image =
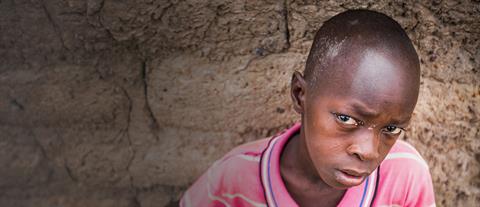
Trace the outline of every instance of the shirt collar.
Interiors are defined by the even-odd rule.
[[[299,131],[301,127],[301,123],[297,123],[277,136],[271,138],[267,147],[263,152],[260,163],[260,174],[267,204],[270,207],[293,207],[298,206],[288,192],[281,176],[280,171],[280,160],[281,154],[288,140],[293,137],[294,134]],[[376,169],[363,183],[357,186],[347,189],[343,197],[338,206],[368,206],[371,202],[374,193],[376,180]]]

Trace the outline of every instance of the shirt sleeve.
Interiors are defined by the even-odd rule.
[[[435,198],[431,175],[428,164],[416,150],[412,146],[402,142],[389,153],[380,166],[380,180],[376,198],[375,196],[374,206],[391,206],[414,207],[426,207],[435,206]]]
[[[405,203],[405,206],[414,207],[431,207],[435,206],[435,199],[433,186],[430,172],[429,172],[428,168],[424,168],[420,170],[416,170],[418,171],[413,175],[409,177],[413,178],[409,180],[410,184],[409,183],[410,188],[409,188]]]
[[[219,162],[217,161],[186,191],[180,201],[180,207],[193,207],[197,206],[214,207],[218,207],[229,206],[226,200],[218,196],[221,190],[222,170],[223,166],[218,164]]]

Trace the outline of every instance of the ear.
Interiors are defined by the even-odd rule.
[[[295,71],[292,76],[291,87],[291,97],[293,102],[293,106],[295,111],[300,114],[303,114],[305,105],[305,101],[307,85],[302,74],[297,71]]]

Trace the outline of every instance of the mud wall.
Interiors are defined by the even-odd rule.
[[[279,1],[217,0],[210,1],[94,0],[0,0],[0,206],[123,206],[127,207],[176,206],[183,191],[192,182],[217,158],[236,145],[273,134],[299,119],[292,109],[288,94],[288,85],[292,71],[301,71],[315,31],[326,19],[346,9],[367,8],[383,12],[399,21],[412,39],[421,57],[422,71],[421,95],[407,138],[424,156],[431,165],[438,206],[474,206],[480,204],[480,142],[479,138],[480,94],[480,43],[479,1],[421,1],[417,2],[379,1]]]

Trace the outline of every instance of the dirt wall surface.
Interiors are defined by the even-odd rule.
[[[478,206],[480,202],[480,142],[479,138],[480,68],[480,3],[476,1],[418,1],[413,2],[369,1],[281,1],[213,0],[160,1],[146,0],[127,1],[99,0],[0,0],[0,167],[0,206],[123,206],[127,207],[176,206],[182,193],[213,161],[238,144],[274,134],[300,118],[292,110],[288,93],[291,73],[296,70],[301,71],[315,31],[330,17],[347,9],[367,8],[383,12],[393,17],[404,27],[413,41],[421,58],[422,81],[420,98],[406,139],[418,149],[429,163],[436,192],[437,206]]]

